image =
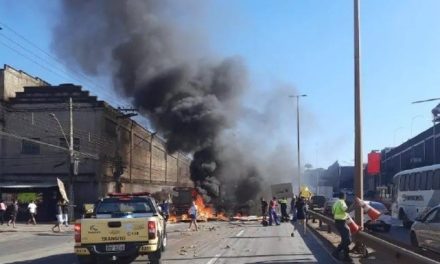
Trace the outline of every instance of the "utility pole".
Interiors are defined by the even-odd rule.
[[[122,176],[126,167],[124,165],[123,158],[120,153],[121,145],[121,127],[122,127],[119,120],[124,119],[130,119],[131,123],[130,133],[129,152],[130,158],[130,162],[129,164],[130,168],[130,172],[129,179],[131,184],[132,176],[132,166],[133,134],[133,127],[134,123],[131,117],[137,116],[136,109],[130,108],[122,108],[118,107],[119,112],[121,114],[116,117],[117,121],[116,130],[116,142],[115,155],[113,161],[113,177],[115,181],[115,192],[122,192]],[[127,113],[121,113],[126,111]]]
[[[152,132],[150,135],[150,165],[149,163],[150,167],[150,183],[152,183],[152,169],[153,153],[153,146],[154,136],[158,133],[156,132]]]
[[[124,170],[123,161],[121,156],[119,153],[119,151],[121,147],[121,141],[120,137],[121,137],[119,120],[117,123],[116,130],[116,141],[115,156],[113,159],[113,176],[115,183],[115,192],[119,193],[122,191],[122,187],[121,178],[124,172]]]
[[[360,0],[354,0],[354,77],[355,111],[355,177],[354,181],[355,193],[358,198],[363,199],[363,171],[362,148],[362,129],[361,96],[360,64]],[[363,210],[361,207],[357,207],[355,211],[355,220],[357,224],[361,227],[363,227]]]
[[[297,109],[297,154],[298,160],[297,158],[298,174],[298,181],[299,191],[298,193],[300,197],[301,195],[301,167],[300,142],[300,124],[299,105],[299,97],[296,97],[297,101],[297,105],[296,103]]]
[[[301,192],[301,166],[300,147],[300,122],[299,103],[299,99],[300,97],[304,97],[308,96],[305,94],[301,94],[303,95],[291,95],[288,97],[292,98],[296,98],[296,104],[297,124],[297,164],[298,184],[298,196],[300,196]]]
[[[74,218],[74,206],[75,202],[74,195],[74,164],[74,148],[73,127],[73,101],[71,96],[69,99],[69,125],[70,123],[69,140],[70,144],[69,145],[69,182],[70,180],[69,189],[69,197],[71,205],[70,207],[69,205],[69,217],[72,221]]]

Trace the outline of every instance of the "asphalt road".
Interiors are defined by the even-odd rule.
[[[193,264],[236,263],[278,263],[336,263],[318,240],[309,232],[305,237],[296,232],[295,238],[290,236],[292,228],[290,224],[283,224],[279,226],[263,227],[256,222],[238,223],[229,223],[223,222],[215,223],[200,223],[201,230],[197,232],[187,230],[187,224],[173,224],[168,226],[168,247],[162,258],[162,263],[189,263]],[[75,256],[72,254],[73,242],[71,230],[60,234],[54,234],[50,232],[34,232],[0,233],[0,263],[29,263],[34,264],[77,263]],[[133,263],[146,263],[147,257],[140,257]]]

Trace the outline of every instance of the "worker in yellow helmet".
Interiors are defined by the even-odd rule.
[[[349,210],[345,202],[346,196],[344,192],[339,193],[339,200],[333,205],[332,210],[333,216],[335,221],[335,225],[341,237],[341,242],[332,254],[335,258],[340,259],[340,254],[342,251],[344,255],[342,260],[350,261],[351,259],[349,255],[349,246],[351,243],[351,235],[350,230],[346,222],[350,215],[347,213]]]

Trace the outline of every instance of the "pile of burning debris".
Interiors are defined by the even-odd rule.
[[[214,209],[213,205],[205,203],[202,195],[198,193],[196,189],[192,188],[179,187],[173,189],[173,193],[172,204],[170,214],[168,221],[172,223],[183,222],[190,222],[191,220],[189,215],[187,211],[190,207],[193,200],[194,201],[198,209],[197,221],[205,222],[212,221],[261,221],[262,217],[243,215],[245,214],[238,213],[233,216],[229,216],[224,212],[218,212]]]

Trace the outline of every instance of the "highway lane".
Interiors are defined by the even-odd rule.
[[[207,223],[202,225],[202,230],[198,232],[189,232],[179,229],[169,233],[169,246],[163,257],[163,263],[178,264],[189,263],[200,264],[229,263],[323,263],[334,263],[334,261],[323,246],[318,242],[314,236],[310,233],[304,237],[297,233],[293,239],[290,235],[292,228],[291,224],[283,224],[279,226],[264,227],[255,222],[247,222],[243,223]],[[140,258],[134,263],[139,263],[144,259]]]
[[[279,226],[263,227],[255,222],[240,223],[224,222],[200,223],[200,231],[187,231],[187,223],[172,224],[168,225],[168,247],[162,258],[162,263],[178,264],[189,263],[193,264],[246,263],[329,263],[335,262],[318,240],[310,233],[303,237],[298,233],[292,238],[290,234],[292,228],[290,224],[283,224]],[[0,263],[39,264],[53,264],[57,263],[76,264],[76,258],[72,252],[73,246],[73,240],[70,232],[58,235],[50,232],[28,232],[21,234],[14,234],[10,240],[4,237],[6,233],[2,233],[2,245],[6,245],[0,256]],[[148,258],[144,256],[137,259],[134,263],[146,263]],[[8,251],[13,252],[8,255]]]

